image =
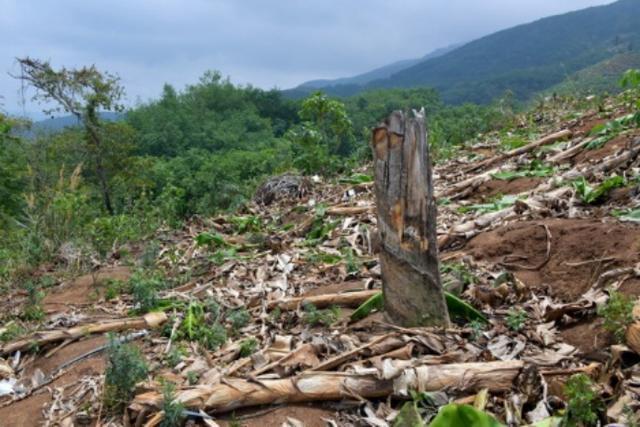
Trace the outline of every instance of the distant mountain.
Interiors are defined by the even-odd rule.
[[[30,137],[45,133],[55,133],[69,127],[76,127],[80,125],[76,117],[72,115],[65,115],[67,116],[56,117],[32,122],[31,125],[24,129],[19,129],[18,132],[21,136]],[[114,112],[101,112],[100,117],[106,121],[118,121],[123,118],[123,114]]]
[[[348,96],[367,89],[390,88],[432,87],[438,90],[445,101],[452,103],[474,102],[487,103],[509,90],[519,99],[526,100],[536,93],[551,88],[578,72],[620,54],[640,51],[640,0],[620,0],[609,5],[594,7],[538,20],[534,22],[498,32],[471,42],[435,58],[431,58],[394,73],[390,76],[369,82],[364,85],[333,85],[322,88],[331,95]],[[304,88],[298,87],[294,93],[299,95]]]
[[[341,85],[356,85],[361,86],[376,80],[387,78],[398,72],[411,67],[424,61],[441,56],[451,51],[460,46],[460,43],[446,47],[437,49],[430,53],[420,58],[403,60],[395,62],[385,66],[380,67],[368,72],[351,77],[332,79],[314,80],[303,83],[298,86],[299,89],[310,89],[315,90],[327,87]]]

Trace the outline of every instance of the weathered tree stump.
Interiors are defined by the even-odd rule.
[[[406,326],[448,326],[449,318],[439,273],[436,228],[436,205],[433,189],[431,163],[427,142],[424,114],[424,109],[408,117],[398,111],[391,114],[373,133],[373,146],[378,224],[381,243],[380,258],[381,262],[385,307],[385,311],[394,322]]]

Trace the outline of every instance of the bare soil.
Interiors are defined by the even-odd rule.
[[[263,414],[242,420],[242,415],[238,415],[239,420],[236,421],[243,427],[278,427],[292,424],[285,424],[289,420],[293,421],[296,420],[301,422],[306,427],[323,427],[327,426],[327,422],[323,419],[335,420],[335,412],[330,410],[311,406],[289,406],[287,407],[274,409]],[[222,427],[229,427],[233,425],[230,421],[215,421]],[[253,412],[261,413],[254,410]]]
[[[493,263],[512,262],[527,266],[537,266],[546,258],[547,236],[543,225],[548,226],[552,236],[551,243],[551,255],[549,260],[540,270],[529,270],[516,267],[507,267],[527,286],[538,291],[545,292],[566,301],[573,301],[587,291],[602,272],[615,267],[631,266],[640,261],[640,226],[625,224],[613,220],[609,222],[589,219],[553,219],[542,221],[530,221],[513,223],[479,235],[470,241],[464,250],[476,259]],[[635,294],[640,285],[634,280],[629,280],[622,289]],[[593,262],[604,257],[614,258],[609,262]],[[512,256],[517,256],[519,261],[512,261]]]
[[[598,149],[588,150],[582,150],[574,159],[574,164],[581,163],[595,163],[609,156],[617,153],[626,148],[633,138],[637,138],[637,135],[633,136],[628,134],[614,138],[606,143],[604,146]]]
[[[129,279],[131,272],[129,267],[119,266],[102,269],[94,275],[90,274],[81,276],[76,279],[53,290],[44,298],[43,303],[44,309],[46,313],[65,312],[76,306],[81,306],[92,305],[104,295],[104,291],[109,281],[114,280],[125,281]]]
[[[493,179],[483,184],[474,192],[473,197],[483,200],[499,195],[509,195],[522,193],[533,189],[543,182],[543,178],[524,177],[511,180],[503,180]]]

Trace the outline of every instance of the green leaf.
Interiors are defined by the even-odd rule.
[[[480,321],[484,323],[488,323],[488,321],[482,313],[472,306],[449,292],[445,292],[445,298],[449,313],[451,317],[463,318],[469,321]]]
[[[355,173],[348,177],[339,179],[341,180],[338,181],[343,184],[355,184],[353,185],[373,182],[373,177],[367,174]]]
[[[196,236],[195,241],[198,246],[225,246],[226,244],[225,240],[220,234],[216,233],[202,232]]]
[[[429,427],[499,427],[503,427],[503,424],[499,423],[496,419],[484,412],[478,410],[468,405],[461,405],[452,403],[442,407],[435,419],[429,425]]]
[[[426,427],[419,412],[416,401],[410,401],[405,403],[394,420],[393,427]]]
[[[562,417],[550,417],[545,419],[544,419],[534,424],[529,425],[526,427],[558,427],[561,425],[562,421]]]
[[[635,210],[630,210],[625,213],[621,213],[617,215],[618,217],[621,221],[640,222],[640,209],[633,209]]]
[[[382,310],[384,306],[383,292],[378,292],[362,304],[352,313],[351,317],[351,321],[357,321],[362,319],[366,317],[374,310]]]
[[[613,189],[621,187],[625,185],[625,179],[621,176],[613,176],[602,182],[598,187],[594,188],[589,185],[584,177],[582,177],[572,183],[582,202],[586,204],[592,204],[599,201]]]
[[[458,209],[459,213],[465,213],[471,211],[476,211],[480,213],[496,212],[506,208],[514,204],[517,199],[517,196],[504,196],[496,200],[491,203],[471,205],[472,206],[465,206]]]

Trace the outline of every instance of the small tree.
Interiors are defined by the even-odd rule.
[[[14,77],[26,82],[36,90],[33,100],[49,103],[54,102],[58,105],[50,109],[45,109],[45,113],[49,114],[55,111],[64,111],[76,117],[81,123],[85,132],[86,149],[94,160],[95,172],[100,188],[105,208],[109,213],[113,215],[113,208],[108,180],[108,174],[104,159],[105,155],[104,138],[101,131],[102,123],[99,115],[99,111],[123,111],[124,107],[120,102],[124,94],[124,90],[118,77],[106,72],[100,72],[94,65],[77,69],[62,68],[58,70],[53,69],[49,62],[26,57],[17,59],[21,69],[21,74]]]
[[[346,157],[351,153],[354,139],[352,123],[347,114],[344,104],[336,100],[333,100],[318,92],[303,101],[299,114],[302,124],[289,132],[288,136],[294,143],[295,157],[294,164],[307,173],[326,173],[335,172],[338,156]]]

